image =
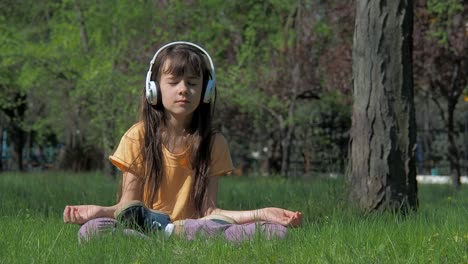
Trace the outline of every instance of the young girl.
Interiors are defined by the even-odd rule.
[[[79,234],[80,239],[88,239],[90,235],[116,227],[115,213],[132,200],[143,201],[146,207],[166,213],[172,221],[184,220],[183,232],[190,239],[201,230],[208,235],[223,231],[226,238],[230,240],[239,240],[250,238],[259,228],[269,236],[274,235],[281,237],[285,235],[287,226],[300,226],[302,218],[301,213],[273,207],[249,211],[233,211],[220,209],[216,205],[218,185],[218,177],[230,173],[233,169],[227,142],[221,133],[214,131],[211,124],[215,101],[215,85],[216,77],[214,65],[208,53],[198,45],[188,42],[172,42],[159,49],[152,59],[146,79],[145,91],[142,96],[140,121],[134,125],[124,134],[116,151],[110,158],[111,162],[123,172],[120,201],[112,206],[84,205],[66,206],[63,213],[64,223],[82,224]],[[207,220],[196,220],[214,214],[231,218],[235,224],[225,224]]]

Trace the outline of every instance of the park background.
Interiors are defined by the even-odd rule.
[[[353,99],[352,52],[356,5],[357,1],[283,0],[255,1],[174,1],[164,0],[154,1],[2,0],[0,4],[0,134],[1,138],[0,189],[0,263],[62,262],[94,262],[145,263],[157,261],[178,262],[314,263],[466,263],[468,259],[468,196],[463,188],[457,190],[449,185],[438,186],[418,185],[418,210],[405,215],[386,213],[363,214],[349,203],[343,177],[347,166]],[[228,140],[238,176],[224,177],[220,183],[219,205],[226,208],[247,209],[273,205],[303,211],[305,224],[299,229],[292,229],[285,241],[266,241],[260,237],[248,243],[229,245],[222,240],[188,242],[157,237],[149,242],[109,237],[77,247],[76,234],[78,226],[62,224],[61,213],[65,205],[89,203],[110,204],[114,203],[119,173],[107,160],[123,134],[138,119],[138,108],[150,59],[160,46],[173,40],[188,40],[202,45],[213,57],[217,72],[217,89],[216,124]],[[467,90],[468,30],[467,7],[463,0],[414,0],[413,58],[414,98],[417,134],[416,164],[419,175],[460,175],[468,173],[468,115]]]
[[[313,177],[322,173],[342,174],[346,167],[352,104],[352,44],[355,8],[353,2],[331,1],[117,1],[45,1],[40,3],[26,0],[19,5],[14,1],[2,1],[1,6],[0,102],[1,170],[61,169],[78,171],[99,170],[115,174],[108,160],[124,132],[137,121],[139,104],[150,59],[161,45],[174,40],[188,40],[200,44],[210,52],[216,65],[218,94],[216,112],[216,125],[227,136],[238,175],[281,175],[287,177]],[[417,125],[417,173],[446,175],[468,173],[468,103],[462,100],[468,95],[467,80],[467,8],[462,1],[417,0],[414,7],[413,51],[415,104]]]

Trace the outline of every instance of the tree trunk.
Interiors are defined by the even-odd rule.
[[[12,144],[13,146],[13,153],[11,153],[15,156],[16,160],[16,170],[20,171],[24,171],[23,158],[23,151],[25,143],[25,135],[26,133],[22,128],[15,124],[13,124],[10,131]]]
[[[460,161],[459,163],[460,157],[458,147],[455,139],[456,135],[454,124],[454,116],[456,101],[453,103],[449,103],[448,110],[448,120],[447,129],[448,127],[447,135],[449,144],[448,149],[448,153],[449,159],[452,178],[452,183],[455,188],[458,189],[461,187],[461,176]]]
[[[293,125],[288,125],[284,130],[282,134],[281,147],[282,152],[281,165],[281,175],[286,178],[290,177],[289,173],[290,161],[291,146],[292,136],[294,129]]]
[[[74,1],[75,5],[76,18],[79,25],[80,30],[80,34],[82,46],[84,52],[86,55],[89,51],[88,36],[85,24],[85,20],[84,19],[79,1],[76,0]]]
[[[311,166],[310,163],[310,154],[308,150],[304,149],[302,152],[303,161],[304,165],[304,174],[308,176],[310,175]]]
[[[462,89],[457,88],[457,84],[459,80],[460,66],[461,62],[457,61],[457,63],[455,63],[452,75],[452,80],[450,86],[450,92],[448,97],[447,95],[448,109],[448,125],[447,123],[448,131],[448,135],[449,147],[448,152],[450,163],[452,179],[452,184],[456,189],[460,189],[461,185],[461,180],[460,157],[459,150],[455,139],[456,135],[454,124],[454,116],[456,108]]]
[[[25,141],[25,136],[26,132],[20,124],[24,121],[25,114],[27,107],[26,100],[26,96],[19,93],[15,94],[15,101],[17,104],[12,107],[8,108],[3,108],[2,110],[10,120],[7,129],[8,134],[11,140],[13,146],[13,150],[12,157],[16,157],[16,169],[20,171],[24,171],[22,154]]]
[[[366,212],[377,210],[400,210],[417,209],[417,189],[415,160],[416,130],[413,97],[412,54],[412,30],[413,4],[411,0],[398,0],[392,1],[378,0],[374,1],[358,0],[356,4],[356,17],[353,48],[353,72],[354,98],[349,158],[349,167],[347,173],[347,179],[350,190],[350,198],[358,204],[360,208]]]
[[[0,172],[3,172],[3,124],[0,124]]]

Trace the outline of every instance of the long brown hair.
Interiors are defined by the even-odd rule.
[[[166,68],[164,73],[168,73],[177,76],[183,76],[185,72],[202,73],[203,77],[203,88],[199,105],[193,113],[192,118],[188,131],[188,152],[191,168],[194,174],[194,185],[192,186],[191,199],[197,214],[201,215],[203,203],[206,198],[208,179],[208,171],[211,160],[211,144],[213,135],[212,122],[212,117],[215,101],[214,97],[210,103],[204,103],[203,100],[207,83],[211,73],[208,63],[200,51],[194,47],[187,45],[180,44],[165,48],[157,57],[153,66],[151,80],[156,80],[159,82],[162,71],[165,62],[170,59],[170,65]],[[144,187],[143,200],[146,205],[151,207],[153,202],[154,197],[160,185],[165,172],[163,164],[164,159],[162,151],[164,141],[163,134],[167,129],[167,117],[161,99],[161,94],[157,94],[159,99],[157,105],[150,105],[146,100],[144,89],[141,98],[140,120],[144,123],[144,143],[141,149],[141,154],[145,164]]]

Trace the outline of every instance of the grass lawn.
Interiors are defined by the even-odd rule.
[[[227,242],[220,238],[216,239],[188,241],[176,237],[168,238],[154,235],[150,241],[116,235],[102,237],[80,245],[77,241],[78,225],[62,224],[62,210],[65,205],[88,203],[109,205],[115,202],[116,181],[97,173],[80,174],[51,172],[26,174],[14,173],[0,173],[0,263],[468,263],[468,192],[465,185],[462,191],[456,192],[448,185],[419,185],[420,208],[418,212],[405,217],[389,214],[378,214],[363,216],[348,206],[342,182],[338,180],[311,179],[291,180],[276,178],[244,178],[224,177],[220,182],[219,207],[226,209],[250,209],[268,206],[275,206],[302,211],[305,218],[302,228],[292,229],[284,240],[266,240],[260,237],[239,244]]]

